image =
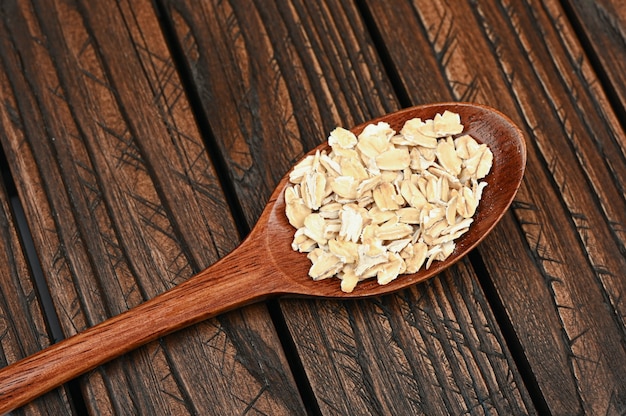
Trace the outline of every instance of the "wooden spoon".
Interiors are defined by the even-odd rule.
[[[505,116],[493,109],[479,105],[460,103],[441,103],[410,108],[380,117],[367,123],[386,121],[398,132],[406,120],[416,117],[429,119],[446,110],[460,114],[465,131],[479,141],[488,144],[494,156],[492,170],[485,179],[488,183],[469,231],[456,241],[456,250],[447,260],[433,263],[429,269],[412,275],[403,275],[381,287],[374,278],[360,283],[352,293],[345,293],[340,290],[339,280],[334,278],[315,282],[307,276],[310,263],[305,254],[294,252],[291,247],[294,231],[285,217],[284,190],[288,184],[288,174],[281,180],[253,230],[238,248],[208,268],[174,288],[126,312],[114,317],[0,370],[0,413],[4,413],[22,405],[42,394],[110,360],[167,334],[237,307],[277,295],[297,295],[336,298],[352,298],[382,295],[405,288],[435,275],[459,260],[480,242],[503,216],[515,196],[525,170],[526,150],[521,131]],[[352,129],[356,135],[364,128],[363,124]],[[326,148],[326,143],[317,149]]]

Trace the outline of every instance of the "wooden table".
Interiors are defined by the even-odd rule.
[[[384,113],[415,104],[442,101],[470,101],[491,105],[511,117],[524,130],[529,154],[525,179],[511,209],[489,237],[462,262],[428,281],[394,295],[359,301],[280,299],[245,307],[172,334],[102,366],[17,410],[16,414],[182,415],[189,414],[345,415],[484,414],[623,415],[626,410],[626,7],[622,0],[454,1],[306,1],[120,0],[116,2],[80,0],[3,0],[0,4],[0,166],[0,360],[6,365],[130,308],[178,284],[231,251],[253,226],[276,183],[300,155],[326,139],[328,132],[337,125],[348,127]]]

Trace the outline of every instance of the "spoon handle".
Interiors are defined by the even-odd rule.
[[[218,262],[176,287],[128,311],[107,320],[0,370],[0,415],[27,403],[42,394],[110,360],[167,334],[229,310],[264,298],[280,290],[270,276],[272,271],[264,257],[264,250],[257,245],[254,250],[248,250],[246,242]]]

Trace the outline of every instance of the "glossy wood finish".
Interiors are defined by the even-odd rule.
[[[519,125],[527,143],[527,170],[511,208],[492,232],[470,255],[431,279],[395,293],[365,300],[271,299],[228,312],[159,339],[109,362],[17,410],[16,414],[424,414],[624,414],[626,363],[624,305],[626,258],[626,152],[623,68],[624,5],[618,0],[465,1],[250,1],[124,0],[112,3],[80,0],[8,0],[0,3],[0,144],[8,164],[1,169],[10,204],[3,203],[2,254],[1,356],[10,364],[55,341],[51,308],[41,308],[32,278],[40,267],[58,317],[57,338],[70,336],[157,296],[227,255],[250,231],[286,170],[305,153],[320,144],[335,125],[351,126],[404,107],[430,102],[471,101],[495,107]],[[29,229],[17,225],[20,203]],[[34,251],[30,250],[26,231],[31,233]]]

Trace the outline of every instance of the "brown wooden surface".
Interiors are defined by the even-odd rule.
[[[3,277],[0,281],[0,359],[3,366],[27,355],[33,354],[41,349],[50,345],[51,340],[47,333],[45,320],[38,299],[37,291],[32,281],[24,246],[19,240],[17,225],[17,220],[13,212],[10,199],[3,184],[0,188],[0,265],[3,271]],[[25,411],[35,414],[63,414],[72,411],[64,388],[59,388],[24,406]]]
[[[623,119],[624,117],[626,97],[626,53],[624,27],[626,20],[626,6],[625,2],[607,0],[593,1],[569,0],[564,3],[573,26],[578,28],[581,40],[585,48],[585,53],[595,65],[598,77],[605,87],[605,91],[612,101],[613,105]]]
[[[91,11],[95,4],[3,2],[3,38],[9,46],[3,58],[5,77],[12,81],[15,106],[2,108],[19,123],[3,125],[3,143],[51,291],[63,330],[67,336],[119,313],[175,285],[233,248],[238,238],[237,231],[170,58],[154,12],[148,2]],[[217,413],[239,413],[250,407],[268,413],[297,413],[302,407],[268,312],[262,305],[207,322],[139,350],[84,377],[82,387],[87,407],[93,413],[192,414],[209,407]],[[191,214],[178,217],[172,213],[178,210]],[[99,34],[109,48],[99,47]],[[252,349],[249,344],[265,346]]]
[[[479,250],[510,320],[518,339],[549,409],[556,414],[614,414],[624,407],[626,352],[623,347],[624,333],[623,306],[620,295],[625,288],[624,226],[626,222],[626,207],[624,199],[624,134],[610,110],[609,102],[593,80],[594,75],[557,3],[529,9],[513,5],[506,10],[487,2],[474,9],[455,6],[432,14],[426,13],[411,27],[430,27],[432,40],[443,30],[451,33],[447,39],[454,39],[454,48],[445,54],[445,65],[455,99],[464,99],[469,90],[475,101],[494,103],[525,128],[534,145],[530,147],[527,174],[513,210],[518,223],[518,227],[504,227]],[[461,36],[461,28],[476,24],[476,19],[483,28],[483,42]],[[510,253],[529,252],[535,264],[533,268],[507,259]],[[401,64],[410,56],[390,46],[390,54]],[[513,228],[521,228],[526,242],[515,247],[510,236],[520,233]],[[382,34],[386,45],[397,45],[394,33]],[[398,16],[392,13],[379,27],[385,27]],[[495,94],[488,90],[511,92]]]
[[[0,2],[0,143],[8,164],[2,171],[5,185],[15,181],[15,194],[2,193],[1,270],[2,360],[10,363],[50,343],[51,333],[36,298],[23,242],[8,197],[21,203],[63,335],[69,336],[169,289],[232,250],[257,220],[273,188],[294,160],[321,142],[336,124],[348,127],[403,106],[436,101],[474,101],[498,108],[522,127],[528,143],[527,174],[512,208],[490,236],[467,259],[431,280],[394,295],[360,301],[282,300],[243,308],[163,338],[95,370],[60,389],[17,411],[21,414],[70,414],[74,405],[77,413],[108,414],[620,414],[626,413],[626,306],[626,154],[624,72],[626,14],[621,0],[583,1],[352,1],[124,0],[119,2],[14,0]]]

